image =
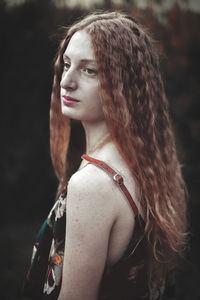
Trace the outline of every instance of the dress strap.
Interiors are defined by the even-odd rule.
[[[133,211],[134,215],[138,215],[138,209],[133,199],[128,190],[124,184],[123,179],[123,177],[114,170],[104,162],[100,160],[95,159],[85,154],[81,156],[81,158],[86,160],[95,165],[105,170],[113,179],[118,185],[122,191],[129,202]]]

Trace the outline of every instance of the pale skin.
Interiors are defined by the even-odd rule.
[[[98,298],[100,284],[104,269],[106,265],[113,265],[120,259],[127,247],[134,229],[134,216],[132,211],[128,202],[115,182],[102,170],[82,160],[80,168],[71,178],[68,184],[67,206],[66,239],[62,283],[59,300],[97,300]],[[134,179],[131,175],[128,167],[119,153],[114,143],[110,140],[99,149],[93,150],[99,142],[109,135],[101,105],[101,100],[99,94],[99,85],[97,69],[90,36],[86,31],[79,31],[72,36],[64,55],[64,60],[65,66],[61,82],[61,103],[62,113],[70,118],[80,120],[85,130],[86,138],[86,151],[90,156],[104,161],[123,176],[125,184],[139,209],[141,211],[139,204],[139,193]],[[64,95],[79,100],[71,106],[66,105],[62,100]]]

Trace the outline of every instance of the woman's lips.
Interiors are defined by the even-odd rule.
[[[80,101],[74,98],[67,96],[62,96],[64,105],[68,106],[72,106],[78,103],[79,101],[80,103]]]

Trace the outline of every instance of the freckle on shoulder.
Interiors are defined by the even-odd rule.
[[[90,164],[88,164],[88,165],[78,171],[71,177],[69,181],[68,186],[69,189],[75,187],[79,189],[87,189],[94,190],[98,188],[104,187],[106,189],[107,186],[110,186],[110,182],[112,182],[112,179],[102,170],[101,170],[97,167]]]
[[[97,215],[100,213],[105,216],[108,215],[113,217],[113,211],[115,211],[116,203],[116,197],[113,197],[113,187],[115,184],[112,178],[103,170],[93,165],[89,164],[82,169],[76,172],[71,178],[68,185],[68,207],[79,205],[81,213],[86,209],[86,215],[90,209]],[[118,191],[118,189],[115,190]],[[77,208],[76,211],[77,214]]]

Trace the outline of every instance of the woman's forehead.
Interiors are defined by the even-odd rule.
[[[93,49],[90,35],[86,31],[82,30],[75,32],[71,38],[66,49],[64,53],[64,57],[74,58],[76,57],[81,59],[82,60],[95,60],[94,53]]]

